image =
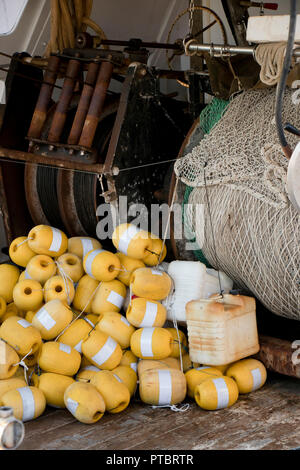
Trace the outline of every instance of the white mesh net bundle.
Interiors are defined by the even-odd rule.
[[[245,92],[235,97],[229,105],[225,114],[208,135],[187,155],[176,162],[175,172],[182,182],[194,188],[188,198],[189,208],[185,215],[187,224],[195,234],[197,243],[212,266],[225,272],[240,287],[257,297],[270,311],[283,316],[300,320],[300,215],[289,201],[286,189],[286,177],[288,161],[282,152],[278,142],[274,117],[275,107],[275,89]],[[286,90],[284,102],[283,122],[288,121],[300,128],[300,106],[293,103],[291,90]],[[289,134],[288,141],[292,148],[297,144],[298,138]],[[197,204],[204,204],[204,212],[201,218],[196,210]]]

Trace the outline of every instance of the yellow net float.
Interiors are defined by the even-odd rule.
[[[107,412],[114,414],[118,413],[124,410],[129,405],[130,401],[130,393],[126,385],[118,380],[111,371],[106,370],[102,370],[95,374],[91,379],[91,384],[94,385],[102,396],[105,402]]]
[[[17,353],[21,356],[25,356],[27,354],[33,354],[38,351],[42,343],[42,338],[40,332],[31,324],[24,319],[17,316],[12,316],[3,322],[0,328],[0,338],[7,342],[11,347],[15,349]]]
[[[142,359],[154,359],[160,360],[169,357],[172,351],[172,347],[173,339],[171,334],[164,328],[155,327],[153,328],[142,328],[137,330],[132,334],[130,342],[130,346],[133,353],[138,357]]]
[[[207,366],[202,366],[188,370],[185,374],[186,379],[187,383],[187,394],[192,398],[194,398],[195,389],[197,385],[199,385],[206,380],[213,378],[222,377],[223,374],[217,369],[213,367]]]
[[[26,386],[26,383],[24,379],[24,372],[23,374],[23,378],[21,377],[13,377],[6,379],[4,379],[0,380],[0,406],[3,406],[2,399],[3,395],[12,390]]]
[[[102,247],[101,243],[96,239],[89,237],[72,237],[68,239],[68,253],[72,253],[82,259],[84,258],[87,253],[94,250],[101,249]]]
[[[67,252],[57,258],[57,265],[58,263],[57,274],[63,275],[62,273],[69,277],[75,283],[79,281],[84,274],[84,272],[81,258],[74,254]]]
[[[46,407],[46,400],[43,392],[36,387],[30,386],[26,386],[25,387],[21,387],[9,391],[2,396],[2,400],[3,406],[12,407],[15,418],[16,418],[24,422],[32,420],[37,418],[42,415]]]
[[[240,394],[246,394],[255,391],[262,387],[265,383],[267,378],[267,372],[264,364],[259,361],[255,359],[250,358],[248,359],[241,360],[233,364],[228,368],[225,375],[233,379],[234,379],[237,384]]]
[[[231,364],[231,363],[223,365],[212,366],[222,372],[223,375],[227,375],[225,373]]]
[[[112,338],[106,334],[98,330],[94,330],[83,340],[82,347],[82,352],[93,365],[102,369],[111,370],[118,366],[121,360],[122,354],[122,350],[119,344]]]
[[[167,254],[167,249],[165,243],[158,237],[153,234],[149,234],[151,238],[152,242],[152,247],[151,252],[149,252],[147,256],[143,259],[144,263],[148,266],[157,266],[155,265],[162,263],[165,258]]]
[[[46,255],[34,255],[26,266],[26,269],[21,275],[19,280],[30,279],[40,282],[43,287],[47,280],[55,275],[57,267],[54,261],[50,256]]]
[[[120,272],[121,268],[120,260],[115,254],[105,250],[99,249],[90,252],[84,257],[83,262],[83,266],[86,273],[95,280],[102,281],[106,282],[111,281],[117,277]]]
[[[59,342],[52,341],[48,341],[43,344],[40,350],[38,361],[39,366],[43,371],[48,372],[70,376],[74,376],[78,371],[80,367],[81,361],[81,356],[79,352],[69,346]]]
[[[46,401],[47,405],[57,408],[65,408],[64,397],[65,390],[75,381],[72,377],[60,374],[47,372],[43,372],[40,376],[37,376],[36,380],[37,386],[44,394]]]
[[[23,361],[28,368],[30,368],[36,365],[38,361],[39,353],[40,353],[41,345],[40,348],[36,351],[35,352],[30,354],[24,359],[23,358],[20,354],[19,356],[20,360],[24,360]]]
[[[4,341],[0,339],[0,380],[7,379],[13,376],[16,372],[19,366],[18,365],[19,361],[19,357],[16,351],[8,344]]]
[[[152,241],[148,232],[140,229],[133,224],[126,223],[120,225],[116,227],[112,235],[112,241],[116,249],[120,252],[131,258],[142,260],[147,256],[152,249]]]
[[[131,304],[127,307],[126,316],[127,320],[133,325],[138,328],[147,327],[162,327],[165,323],[167,317],[167,313],[166,309],[160,302],[140,297],[137,297],[131,300]]]
[[[126,288],[124,284],[117,279],[107,282],[102,282],[94,297],[92,301],[92,312],[95,314],[102,314],[106,312],[119,312],[123,305],[125,299],[126,293]]]
[[[169,357],[161,360],[140,360],[137,367],[138,375],[139,377],[144,372],[148,370],[165,369],[175,369],[180,370],[180,364],[178,360],[174,358]]]
[[[6,312],[7,308],[7,304],[4,298],[0,296],[0,321],[1,319],[4,315]]]
[[[214,378],[206,380],[200,384],[195,386],[194,393],[194,397],[197,404],[202,408],[206,410],[217,410],[227,408],[233,405],[237,400],[239,395],[239,391],[235,381],[229,377],[221,376],[223,377]]]
[[[129,287],[131,274],[137,269],[145,266],[144,262],[141,260],[133,258],[131,258],[123,253],[117,251],[116,255],[119,259],[121,264],[121,270],[118,276],[117,277],[119,281],[120,281],[128,287]]]
[[[58,257],[63,254],[67,250],[68,246],[68,240],[66,235],[60,230],[56,228],[50,226],[44,225],[39,225],[30,230],[28,237],[28,244],[29,248],[37,254],[47,255],[51,257]]]
[[[131,350],[126,350],[124,351],[123,351],[121,360],[120,365],[129,366],[133,369],[133,371],[137,373],[137,369],[138,361],[137,357],[133,354]]]
[[[130,284],[133,294],[137,296],[158,301],[166,298],[169,294],[171,290],[172,286],[172,280],[168,274],[160,270],[146,267],[135,270],[130,279]]]
[[[19,266],[25,268],[32,257],[33,257],[37,254],[33,251],[32,251],[28,245],[28,242],[27,237],[23,236],[24,237],[19,237],[12,241],[9,248],[9,256],[12,261]]]
[[[15,285],[13,292],[13,299],[14,303],[19,310],[27,311],[30,310],[35,310],[40,308],[43,302],[43,290],[41,284],[37,281],[26,279],[19,282]]]
[[[91,326],[92,326],[92,328],[96,325],[99,320],[99,315],[93,314],[88,314],[84,316],[84,320]]]
[[[152,405],[160,406],[169,405],[174,405],[182,402],[186,396],[186,380],[184,375],[180,370],[174,369],[156,369],[154,370],[147,370],[142,373],[140,377],[139,390],[140,397],[143,402]]]
[[[87,383],[90,382],[91,378],[98,372],[101,370],[95,366],[91,365],[87,365],[83,367],[81,367],[76,376],[76,381]]]
[[[44,289],[44,299],[46,303],[52,301],[50,300],[58,299],[61,301],[70,305],[73,301],[75,295],[75,291],[73,282],[67,278],[57,275],[52,277],[45,282]]]
[[[122,349],[127,349],[130,345],[130,339],[132,335],[135,331],[135,329],[127,320],[124,316],[118,313],[114,312],[108,312],[99,316],[99,319],[97,324],[96,329],[106,334],[112,338],[120,345]]]
[[[169,331],[172,336],[173,340],[171,357],[178,358],[180,357],[180,350],[181,348],[181,353],[182,355],[187,352],[188,346],[187,338],[185,334],[180,330],[178,330],[178,334],[176,328],[166,328],[168,332]]]
[[[85,312],[90,313],[92,312],[92,296],[100,282],[92,278],[88,275],[84,275],[79,281],[75,291],[75,295],[73,301],[73,307],[80,312],[84,310]]]
[[[0,296],[4,298],[7,304],[13,302],[13,290],[15,286],[18,281],[20,274],[20,270],[15,266],[7,264],[0,264]]]
[[[66,389],[64,396],[65,405],[69,412],[79,421],[85,424],[92,424],[100,420],[104,414],[106,408],[104,399],[95,386],[89,383],[75,382]]]
[[[73,318],[72,309],[64,303],[60,299],[55,299],[46,303],[42,308],[37,311],[32,320],[32,325],[39,331],[41,335],[44,340],[51,340],[56,338],[67,326],[71,322]]]
[[[59,341],[72,347],[82,354],[82,344],[83,340],[88,334],[92,330],[92,326],[88,322],[81,318],[73,322],[63,333],[59,338]]]
[[[137,387],[137,375],[135,371],[129,366],[123,366],[119,365],[118,367],[112,370],[112,372],[116,378],[126,385],[129,391],[131,397],[135,394]]]

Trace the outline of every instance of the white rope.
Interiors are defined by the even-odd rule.
[[[27,376],[28,367],[25,362],[24,362],[28,355],[30,355],[32,351],[32,347],[30,350],[18,363],[14,364],[13,365],[13,366],[17,366],[19,365],[23,367],[24,369],[24,376],[26,384],[28,385],[28,381]]]
[[[261,67],[260,76],[261,81],[266,84],[270,86],[277,84],[280,78],[283,67],[286,49],[286,42],[278,42],[280,43],[260,44],[255,48],[255,58],[258,63]]]
[[[23,241],[16,245],[16,249],[17,248],[27,242],[29,241],[27,240],[33,240],[33,238],[31,237],[26,238],[24,241]]]
[[[190,408],[190,404],[187,403],[180,406],[180,407],[176,405],[154,405],[153,404],[152,409],[161,408],[169,408],[174,412],[186,412]]]

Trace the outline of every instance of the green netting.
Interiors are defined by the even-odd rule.
[[[204,134],[209,134],[212,129],[216,123],[220,120],[224,113],[230,101],[219,99],[214,97],[211,102],[206,106],[200,114],[199,119],[199,123],[198,127],[200,127]],[[194,254],[197,260],[203,263],[210,268],[211,266],[203,254],[201,248],[194,250]],[[183,202],[183,209],[184,209],[184,205],[188,203],[189,197],[191,193],[194,188],[187,186],[185,192]],[[189,231],[186,225],[184,214],[184,210],[183,211],[183,223],[185,228]],[[196,243],[195,238],[189,241]]]

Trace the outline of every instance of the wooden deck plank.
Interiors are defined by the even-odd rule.
[[[188,412],[174,412],[166,408],[154,409],[139,402],[134,402],[122,413],[115,415],[106,415],[95,425],[85,425],[77,421],[65,410],[54,410],[36,420],[25,424],[25,440],[19,449],[26,450],[82,449],[113,450],[129,449],[133,450],[150,449],[180,450],[201,449],[292,449],[300,446],[300,380],[277,376],[268,378],[268,382],[261,390],[245,396],[240,396],[238,402],[230,409],[211,412],[203,411],[191,400]]]

